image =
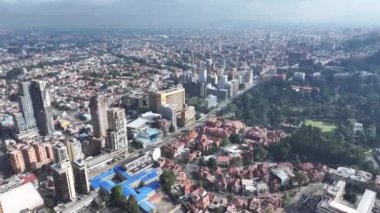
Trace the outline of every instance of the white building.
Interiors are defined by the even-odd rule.
[[[59,142],[60,143],[56,143],[53,147],[53,151],[54,159],[55,163],[60,163],[68,160],[69,158],[67,150],[67,148],[63,143]]]
[[[337,212],[354,213],[368,213],[372,212],[376,198],[376,193],[370,190],[366,190],[359,201],[355,203],[351,203],[343,199],[343,195],[345,194],[345,190],[346,182],[341,180],[339,180],[335,185],[327,188],[325,192],[324,199],[318,204],[317,209],[317,213],[333,213]]]
[[[8,213],[18,212],[22,212],[26,210],[33,212],[33,210],[39,209],[39,207],[44,207],[44,202],[40,194],[39,193],[35,188],[32,183],[28,183],[19,186],[15,188],[1,194],[0,195],[0,212]]]
[[[303,72],[295,72],[293,75],[293,80],[298,81],[303,81],[301,82],[305,81],[306,74]]]
[[[257,194],[257,189],[254,184],[253,180],[246,179],[242,179],[242,191],[245,196],[252,196]]]
[[[107,136],[107,141],[106,143],[108,148],[114,151],[115,151],[128,148],[128,140],[127,133],[126,118],[125,114],[124,109],[120,108],[114,108],[107,110],[108,125]]]
[[[71,138],[71,139],[65,141],[64,143],[65,143],[70,161],[74,161],[80,159],[82,159],[84,156],[82,149],[82,145],[81,145],[80,141],[76,140],[75,138]]]
[[[206,99],[205,98],[207,108],[210,109],[208,108],[216,107],[218,103],[217,101],[217,97],[213,95],[209,94],[211,95],[208,95]]]

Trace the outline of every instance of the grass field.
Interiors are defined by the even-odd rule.
[[[326,122],[315,120],[306,119],[305,121],[305,125],[308,126],[310,125],[317,128],[321,129],[322,132],[330,132],[334,130],[335,130],[336,126],[336,125],[332,123]]]

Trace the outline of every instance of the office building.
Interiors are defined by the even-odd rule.
[[[69,161],[65,161],[65,162],[58,163],[51,166],[54,183],[55,188],[56,200],[59,202],[68,202],[72,201],[76,198],[75,183],[72,166],[71,165]]]
[[[53,150],[54,158],[55,163],[59,163],[64,162],[69,160],[68,154],[66,146],[62,143],[57,143],[53,146]]]
[[[177,113],[183,109],[183,105],[185,104],[185,89],[183,88],[173,88],[171,89],[160,91],[151,91],[149,94],[149,105],[150,109],[154,112],[159,113],[161,112],[162,105],[169,104],[175,107]]]
[[[108,126],[109,128],[107,131],[107,148],[108,148],[115,151],[128,148],[127,128],[126,123],[126,118],[124,109],[120,108],[112,108],[107,111],[108,122]]]
[[[22,82],[19,87],[18,105],[19,105],[20,112],[14,113],[12,115],[14,121],[16,133],[17,133],[17,137],[21,138],[25,137],[38,136],[38,131],[36,122],[31,94],[30,85],[31,87],[31,82]]]
[[[71,138],[66,140],[65,139],[64,143],[67,149],[68,156],[70,161],[74,161],[80,159],[82,159],[84,156],[82,149],[82,147],[81,142],[74,138]]]
[[[208,76],[207,71],[207,69],[200,69],[198,81],[200,83],[206,83],[207,81],[207,74]]]
[[[20,139],[27,137],[37,136],[38,134],[45,135],[51,134],[54,130],[54,126],[52,117],[51,112],[52,110],[50,102],[50,96],[48,91],[46,82],[42,81],[32,81],[28,82],[22,82],[20,85],[20,92],[18,101],[20,110],[20,112],[12,114],[14,120],[17,137]]]
[[[172,126],[176,129],[177,127],[177,118],[176,111],[175,107],[169,104],[166,104],[161,107],[161,114],[163,118],[168,120],[170,121]]]
[[[218,88],[219,90],[226,89],[227,89],[228,76],[226,75],[221,75],[220,77],[219,75],[218,82]]]
[[[94,137],[99,138],[105,137],[108,126],[107,120],[108,100],[106,96],[100,96],[96,95],[90,98],[90,108],[92,120],[93,129],[93,133]],[[102,147],[104,147],[104,144],[102,144]]]
[[[206,102],[206,107],[209,109],[217,106],[218,103],[217,98],[217,97],[211,94],[210,95],[209,94],[205,100]]]
[[[52,109],[51,105],[50,96],[47,86],[47,82],[43,81],[36,80],[31,82],[30,88],[33,105],[36,122],[38,128],[41,135],[47,135],[51,134],[54,130],[54,126],[52,114]]]
[[[81,159],[80,159],[73,161],[72,165],[74,177],[75,179],[75,184],[76,192],[80,193],[81,194],[88,194],[90,191],[89,179],[88,175],[87,166],[85,161]]]
[[[25,164],[23,155],[21,151],[22,150],[14,150],[9,153],[9,158],[11,166],[12,169],[14,173],[21,173],[25,171]]]

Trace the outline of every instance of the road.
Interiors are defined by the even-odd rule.
[[[168,144],[173,143],[178,140],[179,136],[183,135],[183,131],[190,130],[194,129],[197,126],[202,126],[209,117],[224,108],[235,99],[241,96],[247,91],[252,88],[258,85],[259,81],[255,81],[250,85],[242,90],[238,91],[236,95],[226,101],[222,102],[214,109],[200,119],[190,123],[185,126],[180,128],[175,132],[155,143],[142,149],[129,154],[127,158],[113,163],[106,166],[96,171],[89,173],[90,178],[95,177],[95,176],[112,168],[116,165],[125,164],[133,160],[139,156],[151,151],[152,151],[156,148],[160,148]]]

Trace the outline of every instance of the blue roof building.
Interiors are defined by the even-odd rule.
[[[133,174],[129,174],[124,168],[120,166],[113,167],[114,168],[102,173],[90,180],[90,184],[92,189],[97,190],[102,190],[110,194],[112,190],[115,186],[122,186],[123,191],[123,195],[126,197],[133,196],[136,200],[141,209],[145,212],[151,212],[157,208],[147,200],[149,197],[155,194],[155,192],[160,188],[159,179],[158,181],[159,175],[155,169],[150,169]]]
[[[149,144],[158,141],[160,137],[160,132],[158,129],[154,128],[149,128],[149,129],[142,131],[141,131],[136,135],[135,140],[136,142],[141,144],[144,147]]]

